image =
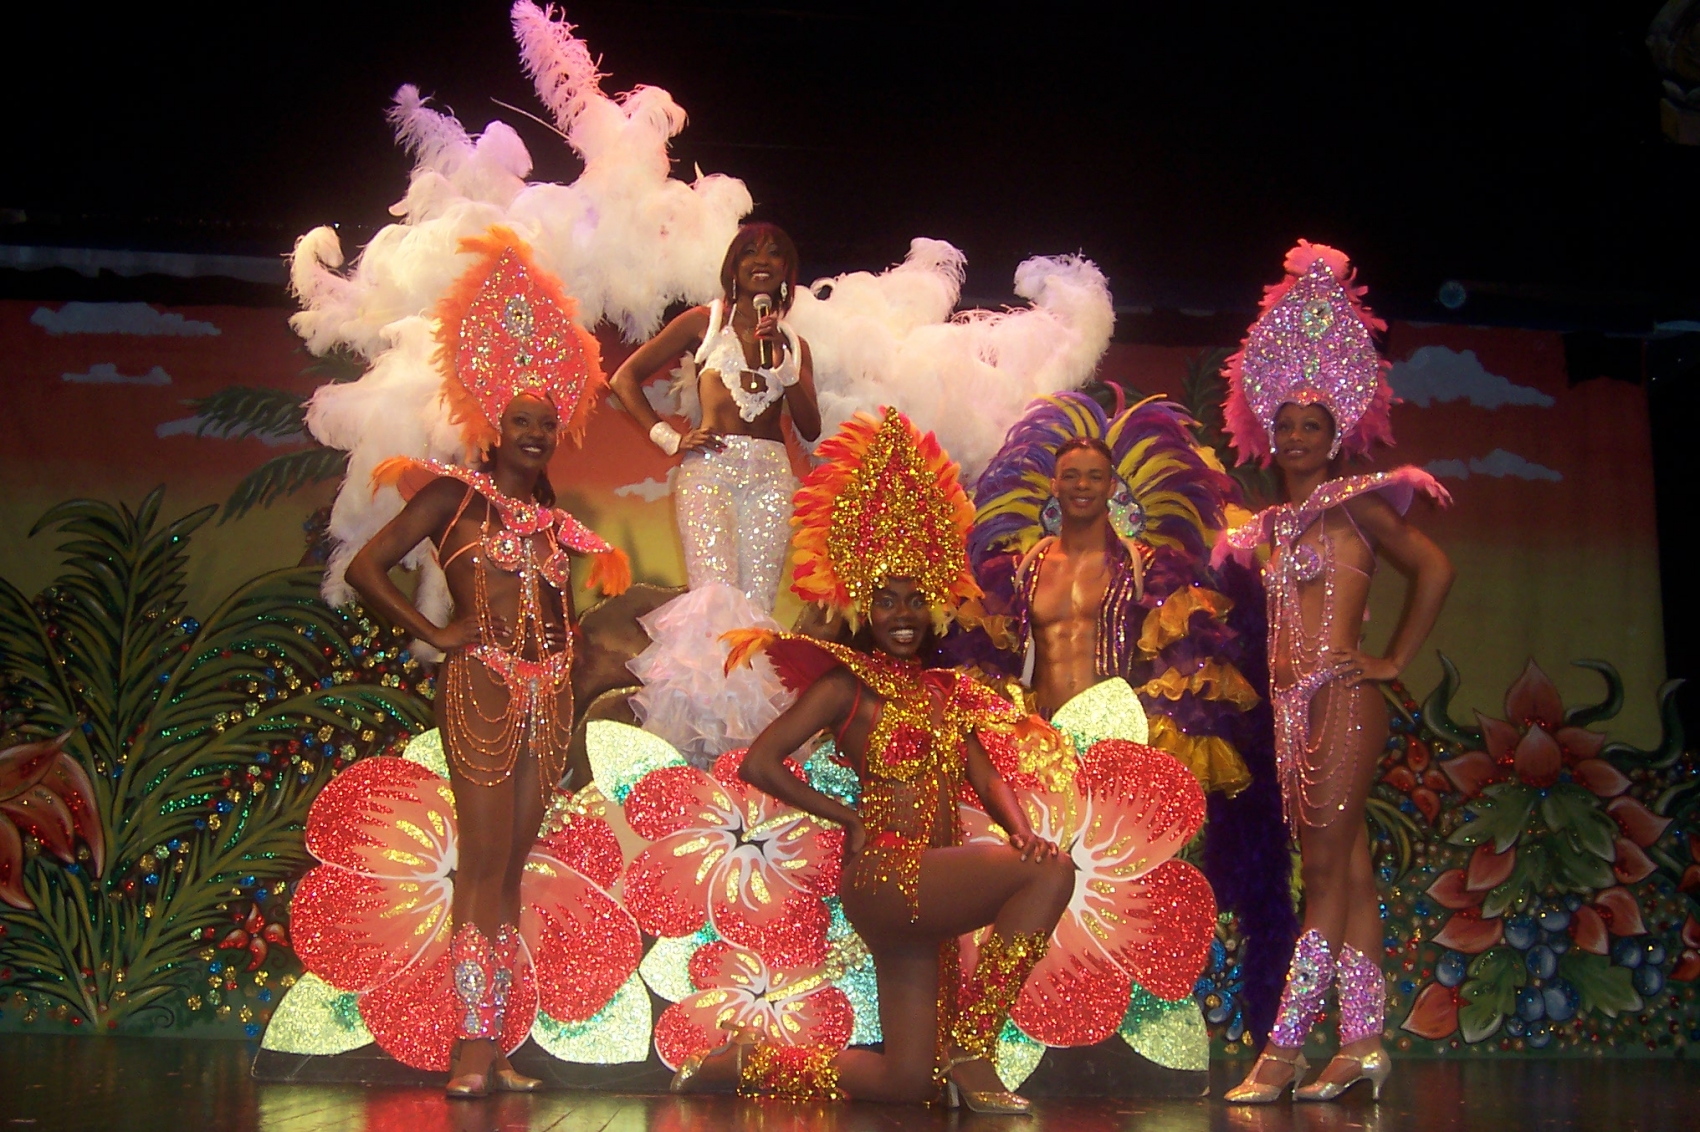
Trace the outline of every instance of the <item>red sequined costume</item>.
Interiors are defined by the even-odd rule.
[[[1025,718],[1015,706],[967,676],[803,636],[748,629],[726,635],[733,645],[729,666],[744,663],[758,651],[765,651],[788,688],[800,693],[833,668],[845,666],[884,705],[867,740],[864,758],[853,763],[862,787],[858,807],[868,835],[864,851],[844,880],[845,888],[871,892],[891,882],[908,903],[912,923],[919,916],[918,887],[922,854],[931,849],[964,843],[959,801],[967,788],[965,741],[982,728],[1013,728]],[[951,1043],[988,1058],[1027,973],[1044,953],[1046,938],[1021,936],[1006,942],[993,934],[981,948],[981,959],[963,1002],[954,993],[961,980],[955,939],[940,947],[938,1045],[941,1070]],[[761,1061],[762,1071],[785,1075],[790,1089],[806,1058],[806,1052],[775,1052]],[[746,1091],[772,1091],[746,1072]],[[822,1097],[838,1093],[835,1083],[820,1089]]]
[[[931,604],[935,624],[943,625],[980,592],[967,566],[964,539],[974,514],[951,464],[931,434],[922,436],[901,413],[888,409],[881,419],[859,413],[819,449],[820,463],[796,497],[795,593],[838,610],[854,624],[866,614],[873,593],[893,577],[911,579]],[[868,838],[863,854],[845,880],[846,892],[896,887],[915,922],[922,854],[964,841],[958,804],[967,782],[967,737],[979,729],[1016,726],[1023,718],[1015,707],[960,673],[791,634],[745,629],[729,634],[728,670],[765,650],[786,685],[799,693],[836,667],[846,667],[881,704],[857,771],[862,783],[859,809]],[[956,939],[941,943],[935,1073],[945,1073],[953,1044],[978,1057],[989,1057],[1027,973],[1044,953],[1046,937],[1018,934],[1006,940],[994,933],[981,945],[979,962],[965,984],[959,975]],[[741,1066],[741,1090],[748,1095],[842,1098],[830,1050],[761,1045]]]

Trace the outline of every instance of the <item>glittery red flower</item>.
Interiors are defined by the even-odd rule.
[[[670,1068],[676,1068],[688,1055],[716,1048],[727,1040],[729,1029],[746,1028],[757,1031],[764,1040],[781,1044],[846,1046],[853,1030],[854,1014],[848,997],[818,967],[802,969],[771,966],[755,951],[717,940],[699,949],[690,960],[689,972],[696,991],[666,1009],[656,1023],[655,1044],[659,1058]]]
[[[736,774],[742,750],[722,755],[710,774],[686,765],[655,769],[634,785],[624,804],[627,821],[640,836],[653,843],[632,862],[625,879],[624,901],[644,931],[659,936],[686,936],[710,922],[721,937],[759,952],[768,962],[785,967],[810,967],[824,960],[829,913],[822,898],[837,892],[841,862],[842,832],[741,782]]]
[[[448,961],[454,872],[458,859],[454,799],[448,783],[430,770],[403,759],[379,756],[354,764],[330,783],[314,802],[306,828],[306,846],[322,862],[302,879],[291,906],[295,950],[309,970],[340,990],[356,992],[362,1018],[381,1047],[404,1063],[423,1069],[446,1070],[459,1012]],[[595,814],[578,813],[533,848],[521,885],[521,953],[504,1034],[504,1047],[514,1049],[527,1038],[539,1008],[559,1021],[585,1021],[602,1008],[636,968],[643,947],[637,925],[606,890],[619,876],[621,857],[611,829]]]
[[[1073,897],[1054,933],[1047,954],[1034,968],[1012,1010],[1013,1020],[1032,1038],[1052,1046],[1088,1045],[1110,1036],[1122,1022],[1135,984],[1171,1002],[1190,994],[1204,965],[1215,927],[1216,906],[1210,885],[1193,865],[1171,859],[1198,831],[1204,819],[1204,796],[1194,776],[1166,751],[1121,740],[1104,740],[1088,749],[1067,791],[1031,787],[1018,793],[1035,832],[1069,851],[1078,870]],[[963,806],[964,825],[970,839],[998,839],[987,814],[973,806]],[[976,948],[971,938],[964,940],[963,971],[971,970]]]

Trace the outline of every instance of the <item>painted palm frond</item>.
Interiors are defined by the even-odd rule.
[[[197,435],[210,433],[233,439],[252,437],[281,439],[304,435],[304,403],[299,394],[287,390],[268,387],[229,386],[206,397],[192,400],[190,404],[200,419]]]
[[[330,750],[351,758],[429,725],[430,706],[387,672],[379,681],[376,661],[390,658],[374,625],[321,603],[317,569],[286,569],[257,576],[224,598],[202,623],[187,615],[183,599],[190,536],[215,510],[211,506],[168,522],[161,520],[162,491],[155,490],[135,509],[82,499],[55,506],[31,532],[58,531],[62,575],[34,602],[0,578],[0,681],[7,732],[26,738],[66,734],[62,748],[88,776],[101,827],[104,862],[83,847],[74,856],[27,850],[19,857],[22,899],[0,910],[0,957],[18,989],[53,1000],[91,1025],[155,1009],[180,1017],[194,981],[205,978],[207,939],[230,923],[232,903],[271,890],[300,874],[307,864],[301,834],[309,803],[333,771]]]
[[[349,455],[341,450],[315,444],[308,447],[271,458],[243,477],[225,503],[219,523],[240,517],[255,507],[264,508],[296,492],[319,483],[340,478],[346,473]]]

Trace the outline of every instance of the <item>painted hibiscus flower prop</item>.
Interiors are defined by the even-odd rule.
[[[1197,834],[1204,820],[1206,799],[1195,777],[1174,757],[1159,749],[1125,740],[1106,739],[1089,747],[1066,782],[1055,776],[1048,785],[1019,766],[1013,745],[987,743],[988,752],[1018,795],[1036,834],[1060,844],[1078,869],[1073,897],[1053,935],[1048,952],[1030,975],[1010,1015],[1023,1032],[1048,1046],[1092,1045],[1115,1033],[1128,1009],[1135,983],[1160,999],[1177,1000],[1190,994],[1205,964],[1215,931],[1216,907],[1211,888],[1199,869],[1173,856]],[[1002,839],[1002,833],[976,805],[962,805],[965,832],[970,840]],[[962,970],[973,970],[974,940],[965,939]]]
[[[823,898],[837,894],[841,864],[842,830],[784,804],[739,780],[737,772],[744,750],[722,754],[709,773],[681,763],[651,769],[633,784],[624,799],[624,813],[632,829],[651,844],[629,866],[624,885],[625,903],[644,931],[657,936],[685,936],[710,925],[720,937],[759,953],[767,962],[783,968],[810,968],[825,959],[830,915]]]
[[[827,1045],[844,1048],[853,1032],[854,1014],[848,995],[830,983],[828,974],[818,967],[803,969],[772,966],[754,951],[720,940],[697,949],[689,963],[689,977],[695,991],[663,1011],[655,1031],[655,1049],[668,1068],[675,1068],[693,1053],[714,1049],[724,1043],[729,1029],[748,1029],[770,1042],[802,1046]]]
[[[1637,935],[1645,932],[1637,904],[1625,887],[1643,881],[1656,867],[1646,852],[1671,822],[1628,795],[1631,780],[1602,754],[1607,736],[1566,723],[1566,712],[1554,684],[1532,660],[1505,696],[1506,721],[1478,714],[1484,750],[1474,750],[1439,764],[1468,801],[1467,820],[1448,837],[1451,844],[1474,848],[1467,866],[1442,873],[1428,891],[1433,900],[1454,913],[1435,938],[1436,944],[1473,955],[1501,942],[1504,914],[1550,887],[1585,897],[1568,928],[1578,948],[1605,955],[1609,935]]]
[[[380,1046],[403,1063],[426,1070],[447,1070],[459,1008],[449,962],[454,871],[458,860],[454,799],[448,782],[428,768],[402,758],[376,757],[354,764],[325,787],[309,812],[305,845],[321,863],[302,879],[291,906],[295,950],[308,970],[339,990],[357,993],[360,1016]],[[504,1049],[516,1049],[529,1036],[539,1011],[560,1022],[584,1022],[603,1008],[637,968],[643,947],[637,925],[607,890],[618,880],[624,859],[608,823],[590,813],[570,813],[563,825],[535,845],[521,885],[521,954],[503,1036]]]
[[[62,749],[63,735],[57,739],[20,744],[0,751],[0,900],[20,909],[32,909],[35,905],[23,888],[24,851],[23,834],[31,835],[44,849],[68,865],[76,861],[75,841],[80,839],[88,846],[91,857],[89,873],[97,878],[104,869],[104,831],[96,808],[94,788],[82,766]]]

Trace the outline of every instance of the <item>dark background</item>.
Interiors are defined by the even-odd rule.
[[[1658,0],[1358,3],[737,6],[584,1],[566,9],[602,60],[610,93],[643,83],[665,86],[692,117],[674,149],[680,175],[699,166],[745,179],[763,217],[789,227],[805,254],[804,278],[897,261],[914,234],[946,238],[968,252],[970,299],[1007,302],[1012,269],[1027,254],[1084,251],[1110,275],[1123,339],[1232,340],[1298,235],[1349,250],[1381,311],[1401,317],[1542,326],[1567,331],[1573,381],[1607,377],[1648,383],[1658,464],[1669,662],[1674,676],[1700,670],[1700,653],[1687,642],[1697,608],[1681,533],[1695,512],[1698,338],[1656,324],[1700,319],[1700,148],[1671,145],[1658,133],[1658,81],[1643,41]],[[382,116],[397,85],[412,81],[474,129],[500,115],[526,138],[538,179],[571,180],[578,164],[559,138],[490,99],[543,113],[519,67],[504,2],[35,7],[15,26],[0,79],[10,130],[0,174],[0,242],[281,255],[312,225],[337,221],[351,250],[380,225],[405,188],[408,164]],[[0,271],[0,292],[38,298],[200,295],[190,284]],[[221,300],[286,304],[282,289],[222,283]],[[1469,301],[1452,313],[1436,301],[1443,281],[1464,281]]]

